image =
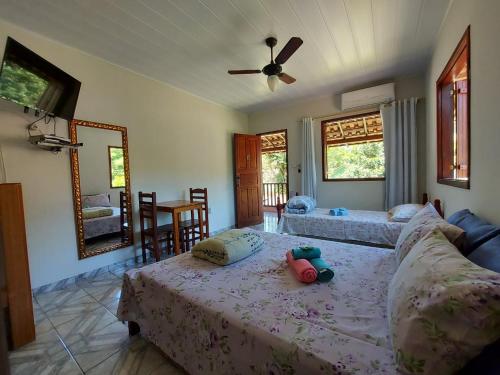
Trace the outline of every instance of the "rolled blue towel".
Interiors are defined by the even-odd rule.
[[[321,254],[321,253],[320,249],[316,247],[304,246],[303,247],[295,248],[291,250],[292,255],[295,260],[300,259],[305,259],[310,260],[316,258],[320,258]]]
[[[330,210],[330,215],[333,216],[348,216],[349,211],[347,210],[349,209],[341,207],[339,208],[334,208]]]
[[[309,261],[313,267],[317,270],[318,275],[317,276],[317,280],[321,282],[327,282],[331,280],[334,276],[334,272],[332,268],[324,259],[320,258],[316,258],[312,259],[309,259]]]

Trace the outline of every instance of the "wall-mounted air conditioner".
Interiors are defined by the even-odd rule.
[[[375,105],[392,101],[395,99],[395,87],[393,82],[386,84],[368,88],[345,93],[341,95],[341,105],[342,111]]]

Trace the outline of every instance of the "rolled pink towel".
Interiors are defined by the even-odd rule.
[[[307,259],[301,259],[295,260],[290,250],[286,254],[287,261],[290,268],[292,272],[298,280],[304,283],[311,283],[316,281],[317,276],[317,272],[315,268],[311,264]]]

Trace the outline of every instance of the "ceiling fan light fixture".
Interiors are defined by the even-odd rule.
[[[268,75],[267,81],[269,88],[272,92],[274,92],[278,86],[279,81],[279,77],[276,75],[270,75],[269,77]]]

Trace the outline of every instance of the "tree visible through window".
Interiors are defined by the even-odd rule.
[[[383,127],[380,112],[372,113],[324,121],[322,123],[323,163],[323,177],[324,181],[333,180],[379,179],[385,177],[385,161],[383,141]]]
[[[40,99],[48,87],[50,83],[37,75],[17,64],[11,61],[5,60],[3,64],[2,71],[0,78],[0,97],[13,101],[19,104],[33,108],[36,108]]]
[[[125,176],[124,165],[123,148],[119,147],[109,146],[108,149],[109,156],[110,174],[110,182],[111,188],[121,188],[125,187]]]

